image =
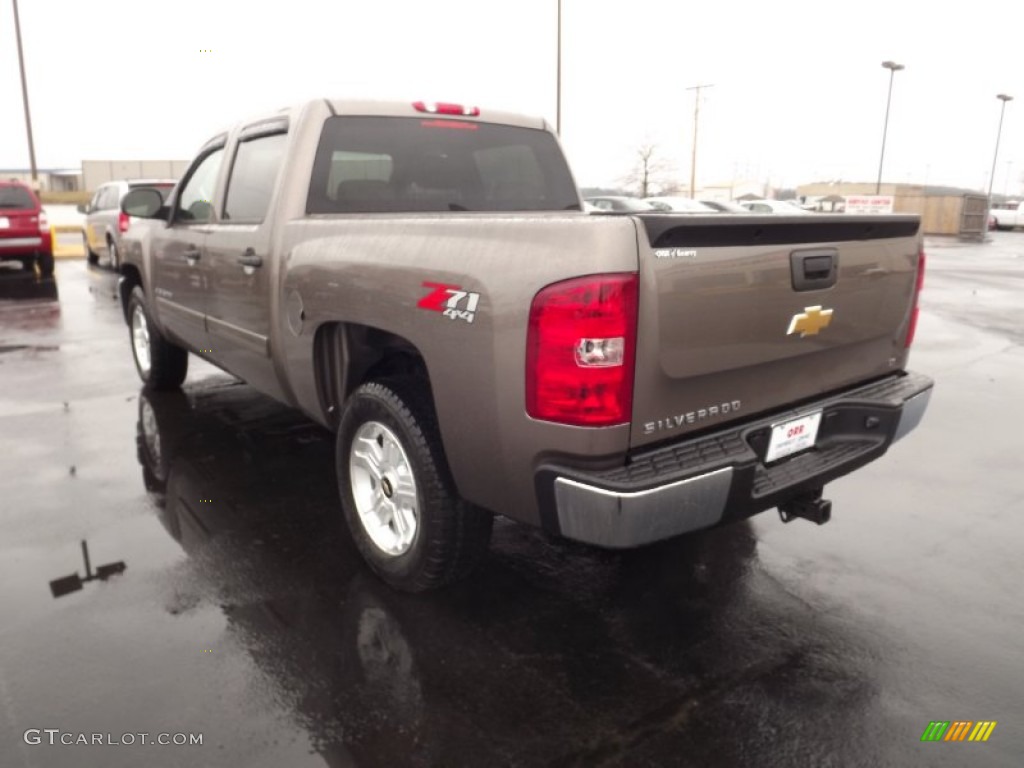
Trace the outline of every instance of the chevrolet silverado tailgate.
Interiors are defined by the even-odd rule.
[[[702,217],[642,213],[639,217],[640,289],[631,445],[638,447],[793,405],[854,384],[899,371],[907,360],[906,338],[911,319],[920,246],[918,216],[855,216],[851,215]]]

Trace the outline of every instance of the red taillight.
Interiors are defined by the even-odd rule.
[[[924,282],[926,259],[925,252],[922,246],[919,251],[919,255],[911,315],[905,342],[905,348],[909,348],[913,342],[916,331],[919,313],[919,298]]]
[[[413,103],[413,106],[417,111],[435,114],[466,116],[479,116],[480,112],[479,107],[466,107],[462,105],[450,103],[426,102],[418,101]]]
[[[47,216],[44,211],[40,210],[38,217],[38,224],[40,232],[49,232],[49,226]]]
[[[636,273],[599,275],[574,279],[547,286],[536,295],[531,306],[527,343],[526,410],[531,418],[579,426],[608,426],[627,423],[631,421],[637,314],[638,277]]]
[[[123,211],[119,213],[118,222],[118,228],[119,232],[123,234],[128,230],[130,223],[130,217]]]

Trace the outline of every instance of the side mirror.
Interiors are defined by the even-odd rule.
[[[159,217],[159,213],[164,204],[160,192],[149,188],[141,188],[130,191],[123,199],[121,203],[121,211],[130,216],[153,219]]]
[[[86,214],[89,212],[88,209],[88,205],[83,203],[84,204],[79,204],[77,207],[77,211],[82,214]]]

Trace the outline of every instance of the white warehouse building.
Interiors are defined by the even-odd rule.
[[[110,181],[132,179],[179,179],[188,167],[189,160],[82,160],[82,190],[93,191],[100,185]]]

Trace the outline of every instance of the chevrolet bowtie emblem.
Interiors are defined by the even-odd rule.
[[[795,314],[792,318],[787,332],[787,336],[799,331],[801,338],[811,335],[816,335],[823,329],[829,326],[832,318],[833,310],[829,309],[823,310],[821,306],[806,307],[803,312]]]

